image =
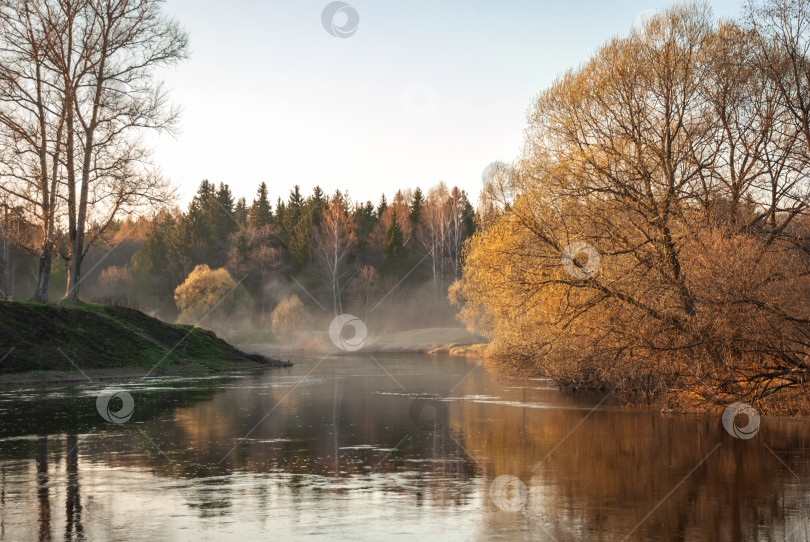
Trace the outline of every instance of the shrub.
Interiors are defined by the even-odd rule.
[[[297,295],[293,295],[278,303],[271,315],[272,330],[280,337],[290,337],[303,330],[306,326],[309,320],[307,310]]]
[[[225,268],[213,270],[207,265],[203,264],[196,267],[182,284],[175,289],[174,298],[180,313],[179,320],[183,322],[196,322],[209,316],[221,316],[230,314],[241,308],[246,308],[250,301],[245,290],[237,284]]]

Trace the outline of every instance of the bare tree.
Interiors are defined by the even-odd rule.
[[[188,37],[175,21],[162,14],[163,0],[87,0],[77,5],[67,0],[59,2],[70,13],[76,12],[65,32],[60,33],[52,52],[54,63],[64,76],[63,92],[73,106],[67,110],[65,155],[68,217],[69,265],[67,299],[78,300],[82,261],[91,244],[101,237],[121,212],[131,212],[141,206],[167,202],[170,198],[166,182],[148,163],[149,155],[139,138],[144,130],[173,131],[178,118],[178,109],[169,106],[165,89],[153,81],[154,69],[174,64],[188,56]]]
[[[793,118],[802,135],[802,142],[810,151],[810,0],[767,0],[763,2],[747,0],[747,13],[746,22],[755,36],[754,45],[756,49],[755,66],[774,86],[778,93],[780,101]]]
[[[437,299],[443,287],[444,269],[444,263],[450,226],[450,211],[448,203],[450,196],[447,186],[443,181],[429,190],[422,212],[422,223],[418,232],[421,245],[431,258],[433,283]]]
[[[351,271],[350,257],[357,244],[355,225],[344,204],[343,198],[339,193],[332,198],[324,212],[320,225],[313,226],[312,237],[313,260],[315,272],[328,282],[332,294],[333,308],[336,314],[342,313],[341,292]]]
[[[33,243],[24,247],[38,256],[39,262],[37,284],[33,297],[34,301],[47,302],[49,297],[49,285],[56,233],[58,179],[60,172],[63,148],[62,143],[67,105],[64,96],[59,90],[59,73],[48,59],[55,35],[64,28],[64,20],[53,3],[37,3],[0,0],[0,143],[0,175],[3,179],[0,189],[18,203],[13,207],[21,213],[19,218],[38,225],[40,233]]]
[[[150,153],[139,138],[144,130],[173,131],[179,110],[168,105],[166,90],[154,80],[155,69],[176,63],[187,56],[188,39],[177,23],[162,14],[163,0],[0,0],[0,137],[5,143],[2,148],[3,190],[21,202],[26,218],[39,224],[41,231],[38,241],[40,264],[36,301],[47,301],[49,275],[57,232],[62,226],[67,232],[67,250],[63,256],[69,261],[68,300],[78,300],[82,261],[90,246],[102,238],[118,217],[172,198],[168,184],[149,162]]]
[[[364,266],[360,271],[355,278],[351,280],[349,287],[351,291],[361,304],[364,311],[363,321],[368,321],[369,308],[381,290],[380,277],[376,268],[372,266]]]
[[[448,215],[447,246],[447,252],[454,280],[460,276],[460,270],[462,250],[464,240],[468,234],[465,222],[465,214],[467,202],[466,193],[455,186],[451,191],[447,204]]]
[[[810,316],[803,300],[810,291],[806,162],[803,144],[805,90],[780,91],[797,73],[777,75],[782,69],[807,62],[807,49],[792,53],[785,43],[807,42],[810,25],[801,41],[766,37],[727,22],[717,25],[705,3],[673,6],[624,37],[611,39],[587,63],[562,75],[538,100],[532,113],[524,151],[514,170],[520,196],[494,213],[468,247],[463,278],[452,290],[453,299],[464,303],[463,320],[493,337],[491,352],[519,370],[540,370],[571,386],[626,388],[650,395],[671,391],[677,401],[763,401],[780,389],[803,385],[810,373],[805,353],[810,349]],[[794,11],[784,19],[795,27],[810,11],[795,11],[804,1],[772,0],[767,15],[777,6]]]

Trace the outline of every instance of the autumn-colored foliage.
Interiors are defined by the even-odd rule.
[[[725,403],[742,399],[774,411],[806,383],[810,370],[806,357],[810,347],[810,261],[806,171],[810,161],[810,132],[803,113],[791,104],[796,93],[810,94],[807,79],[791,81],[791,48],[762,29],[770,17],[780,17],[786,28],[798,24],[786,3],[774,0],[766,11],[753,10],[749,23],[714,23],[709,9],[699,3],[677,6],[653,17],[627,37],[610,40],[589,62],[564,74],[540,95],[531,114],[525,149],[513,168],[503,168],[482,207],[482,229],[468,243],[463,277],[449,292],[461,309],[461,319],[476,331],[492,338],[489,355],[517,372],[549,374],[565,386],[625,391],[645,399],[666,398],[673,402]],[[800,39],[810,42],[807,30]]]
[[[180,320],[185,322],[196,323],[200,320],[211,316],[230,313],[249,301],[226,269],[222,268],[213,270],[207,265],[203,264],[196,267],[182,284],[176,288],[174,298],[180,312]]]
[[[282,338],[289,338],[293,336],[297,333],[302,333],[307,331],[308,315],[306,308],[297,295],[293,295],[278,303],[271,315],[272,328],[275,334]]]

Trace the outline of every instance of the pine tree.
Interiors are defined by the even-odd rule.
[[[371,201],[367,201],[364,205],[360,204],[355,207],[353,214],[353,220],[356,225],[356,229],[358,241],[358,248],[361,252],[365,251],[368,246],[368,238],[374,227],[377,222],[374,205]]]
[[[388,206],[387,200],[385,194],[382,194],[379,205],[378,205],[376,213],[378,221],[380,219],[387,208]]]
[[[268,189],[266,183],[262,182],[259,187],[256,198],[251,206],[248,218],[248,222],[252,228],[257,229],[262,228],[272,223],[273,218],[271,208],[268,197]]]
[[[312,224],[312,214],[308,213],[301,218],[291,233],[289,245],[289,252],[292,257],[294,271],[301,271],[307,264],[311,258],[310,235]]]
[[[186,214],[188,221],[192,228],[192,233],[195,239],[202,239],[209,240],[213,235],[213,225],[212,220],[213,210],[216,206],[215,200],[216,196],[216,191],[214,185],[207,180],[203,180],[189,205],[188,211]]]
[[[236,203],[234,210],[234,217],[241,229],[243,229],[247,226],[247,222],[249,211],[244,197],[240,197]]]
[[[213,256],[212,248],[215,243],[215,209],[218,209],[215,186],[207,180],[203,180],[188,207],[188,211],[179,218],[174,238],[179,255],[185,258],[192,264],[209,263]]]
[[[467,237],[469,237],[475,234],[476,226],[476,219],[475,210],[469,201],[465,199],[464,205],[464,209],[463,213],[465,229]]]
[[[393,209],[383,248],[383,261],[381,271],[385,274],[393,276],[399,276],[403,271],[408,259],[408,251],[404,244],[404,235],[398,223],[396,209]]]
[[[230,234],[239,230],[239,226],[234,215],[234,198],[229,186],[221,182],[215,197],[216,206],[212,210],[213,233],[215,242],[221,242],[226,240]]]
[[[424,194],[418,186],[414,191],[410,205],[409,219],[412,225],[416,226],[419,222],[421,218],[422,208],[424,204]]]
[[[292,247],[293,240],[299,227],[304,215],[304,201],[301,195],[299,185],[295,185],[291,192],[287,203],[284,210],[283,219],[281,223],[282,229],[282,242],[292,256],[293,252]]]
[[[253,247],[246,231],[242,230],[236,237],[234,244],[234,248],[238,255],[241,263],[247,263],[250,259],[250,253]]]
[[[299,210],[302,209],[304,203],[304,199],[300,191],[300,185],[294,185],[294,189],[290,193],[288,207],[288,209],[295,209]]]
[[[283,226],[284,222],[284,218],[286,213],[286,205],[282,199],[278,196],[277,201],[275,217],[275,223],[280,226]]]
[[[310,212],[312,213],[312,223],[315,225],[320,225],[323,215],[323,214],[328,202],[323,191],[319,186],[314,186],[313,193],[308,203]]]

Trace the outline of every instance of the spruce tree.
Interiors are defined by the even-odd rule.
[[[358,250],[362,252],[368,248],[368,237],[377,222],[374,205],[370,200],[365,203],[356,205],[353,214],[353,219],[356,226],[356,230],[358,241]]]
[[[248,218],[248,222],[252,228],[257,229],[264,227],[272,223],[272,212],[268,197],[268,189],[266,183],[262,182],[259,187],[256,198],[251,206]]]
[[[302,271],[311,258],[310,236],[312,225],[312,213],[303,215],[291,233],[289,248],[289,252],[292,257],[293,267],[295,271]]]
[[[314,186],[313,193],[309,201],[309,210],[312,214],[312,220],[313,224],[318,225],[320,224],[322,219],[324,210],[326,207],[328,202],[323,191],[319,186]]]
[[[387,200],[385,194],[382,194],[379,205],[378,205],[376,213],[377,217],[378,220],[382,218],[383,213],[384,213],[388,206]]]
[[[229,186],[221,182],[216,193],[215,198],[215,206],[212,210],[213,214],[212,218],[213,228],[213,233],[215,242],[221,242],[227,239],[230,234],[239,230],[239,226],[234,215],[234,198]]]
[[[399,276],[403,271],[408,259],[408,251],[404,244],[404,235],[398,223],[396,209],[393,209],[391,215],[389,226],[386,233],[386,237],[383,249],[383,261],[381,271],[385,274],[392,276]]]
[[[424,197],[423,193],[418,186],[414,191],[410,205],[409,219],[412,225],[417,225],[421,218],[422,208],[424,204]]]
[[[234,217],[242,230],[247,226],[247,221],[249,210],[246,203],[246,199],[244,197],[240,197],[237,202],[234,208]]]

